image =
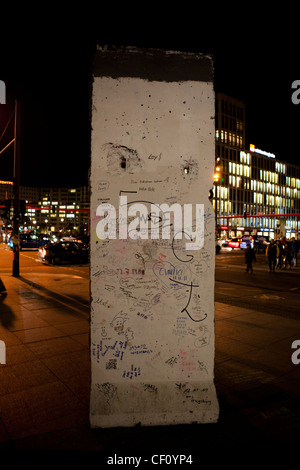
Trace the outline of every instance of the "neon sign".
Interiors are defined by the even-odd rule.
[[[13,182],[12,181],[8,181],[0,180],[0,184],[5,185],[13,185]]]
[[[266,156],[270,158],[276,158],[275,155],[276,154],[271,153],[255,148],[255,145],[254,144],[250,144],[250,151],[253,152]]]

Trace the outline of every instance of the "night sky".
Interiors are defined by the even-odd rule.
[[[0,41],[0,79],[6,83],[6,105],[0,105],[0,137],[13,110],[14,100],[20,98],[22,108],[21,131],[21,184],[31,186],[74,186],[88,183],[88,171],[90,164],[90,99],[93,55],[97,44],[113,46],[130,46],[153,48],[209,54],[213,56],[215,72],[215,91],[223,92],[243,101],[246,106],[246,144],[254,143],[257,147],[275,154],[279,159],[299,164],[300,105],[292,104],[292,82],[300,78],[300,68],[296,24],[287,30],[280,25],[262,21],[259,25],[251,23],[218,27],[214,21],[214,34],[208,34],[203,29],[196,30],[186,24],[186,34],[174,27],[169,35],[158,35],[155,29],[148,32],[147,37],[139,34],[137,28],[111,28],[108,34],[103,33],[103,28],[90,27],[87,31],[82,28],[52,25],[50,33],[42,25],[32,34],[19,34],[14,41],[8,41],[6,37]],[[0,157],[0,179],[12,178],[13,148]],[[13,124],[0,141],[0,150],[13,136]]]

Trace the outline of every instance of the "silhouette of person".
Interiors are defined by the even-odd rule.
[[[250,269],[250,273],[253,273],[253,269],[252,265],[253,261],[256,261],[256,258],[255,253],[253,249],[250,244],[247,244],[247,247],[245,253],[245,262],[247,266],[246,268],[246,272],[248,273]]]

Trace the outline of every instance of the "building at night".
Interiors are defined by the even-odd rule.
[[[273,154],[250,145],[249,149],[245,149],[245,108],[244,103],[220,93],[216,95],[216,168],[213,203],[216,215],[218,235],[224,238],[239,237],[245,234],[269,235],[273,238],[278,238],[282,236],[289,238],[297,236],[299,228],[300,200],[300,167],[280,160]]]
[[[284,235],[288,238],[297,237],[300,226],[299,218],[300,210],[300,167],[280,160],[274,154],[258,149],[253,144],[246,148],[245,139],[246,128],[245,123],[245,105],[240,101],[221,93],[216,93],[215,131],[216,153],[216,170],[212,203],[215,210],[218,236],[225,238],[239,237],[245,234],[270,235],[273,239]],[[20,186],[20,199],[26,201],[26,213],[22,228],[44,232],[56,232],[89,234],[89,188],[85,186],[77,188],[38,188]],[[0,180],[0,201],[10,198],[13,202],[13,182]]]
[[[87,186],[83,186],[78,188],[39,188],[20,186],[20,200],[25,202],[26,211],[20,225],[23,230],[35,230],[43,233],[50,232],[61,232],[67,234],[76,234],[87,235],[89,224],[89,190]],[[11,218],[13,213],[13,183],[9,181],[0,181],[0,201],[11,199]]]

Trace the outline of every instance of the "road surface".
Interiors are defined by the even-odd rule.
[[[266,257],[262,254],[257,255],[253,274],[246,274],[243,251],[223,248],[216,258],[215,281],[215,301],[248,308],[273,314],[298,319],[300,314],[300,260],[298,260],[298,266],[290,271],[278,270],[274,273],[269,273]],[[71,302],[79,308],[84,308],[88,314],[89,302],[89,264],[68,264],[57,266],[43,264],[39,261],[36,250],[21,250],[20,255],[20,275],[21,279],[39,289],[45,294],[58,296],[67,303]],[[5,275],[12,274],[12,251],[1,244],[0,249],[0,274]]]
[[[267,260],[264,254],[256,254],[256,260],[253,264],[254,274],[246,273],[246,268],[244,256],[244,251],[239,249],[235,250],[223,248],[216,258],[215,285],[215,300],[234,305],[238,305],[260,311],[292,318],[299,318],[300,314],[300,261],[298,258],[298,266],[289,270],[279,270],[269,273],[269,268]]]

